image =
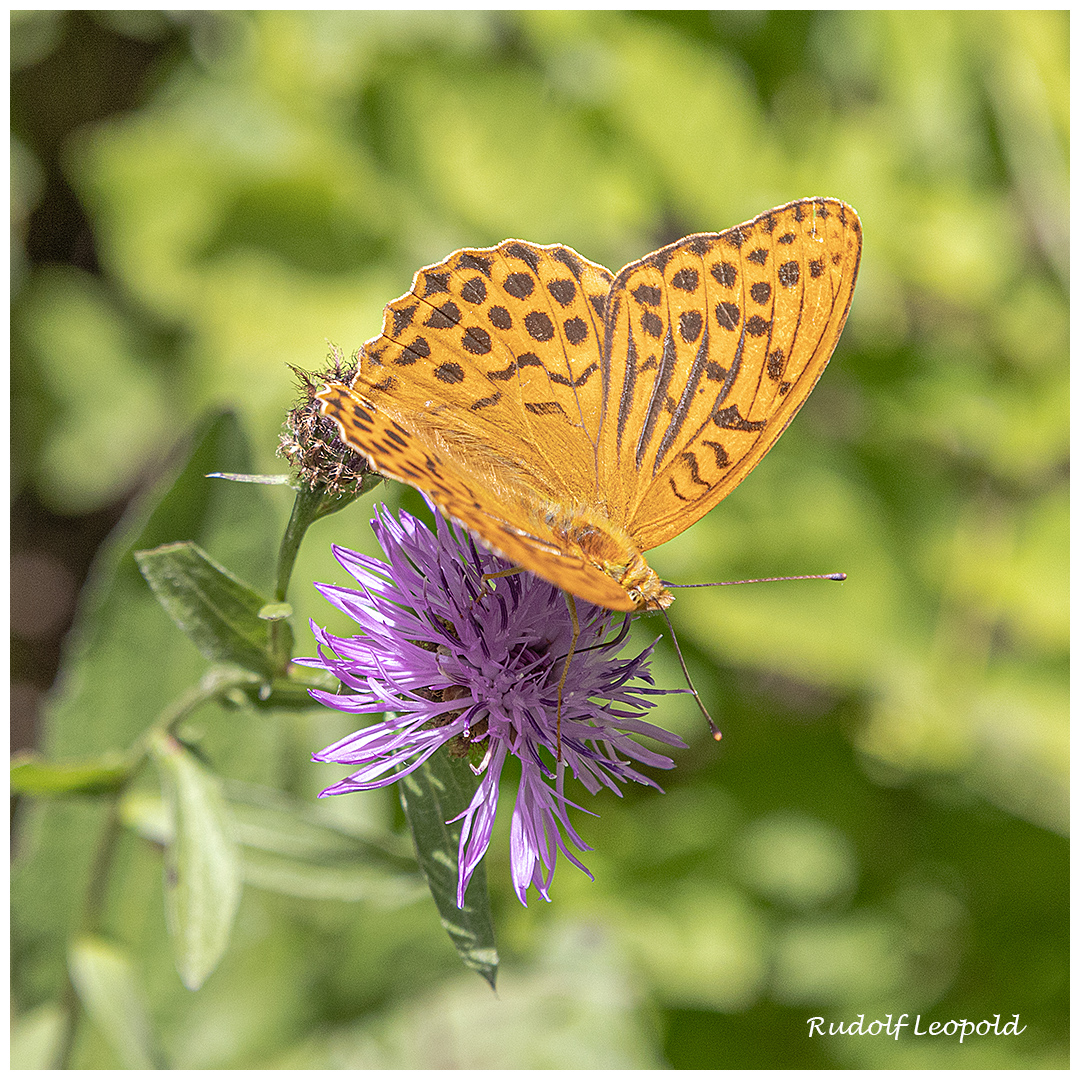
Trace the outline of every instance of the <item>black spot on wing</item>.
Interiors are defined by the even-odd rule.
[[[729,457],[723,445],[717,442],[706,440],[701,444],[713,450],[715,459],[716,466],[721,469],[726,468],[730,463]]]
[[[595,362],[586,367],[576,379],[571,379],[558,373],[549,373],[549,377],[553,383],[571,388],[579,388],[587,383],[592,376],[599,368]]]
[[[736,404],[713,412],[712,421],[722,429],[742,431],[760,431],[764,426],[764,421],[749,421],[742,417]]]
[[[557,279],[550,282],[547,287],[551,295],[560,305],[564,307],[570,304],[576,296],[577,288],[574,281],[570,279]]]
[[[432,308],[428,318],[424,321],[424,326],[437,329],[444,329],[455,325],[460,321],[461,312],[458,306],[452,301],[446,301],[442,305]]]
[[[701,313],[695,310],[688,310],[679,315],[679,330],[682,340],[689,344],[696,341],[702,331],[703,321]]]
[[[462,340],[462,346],[473,355],[484,355],[492,351],[492,340],[490,334],[483,328],[478,326],[466,327]]]
[[[473,253],[463,252],[458,262],[458,268],[477,270],[490,280],[492,259],[488,257],[481,256]]]
[[[646,310],[641,313],[640,323],[642,330],[654,339],[659,339],[663,333],[664,325],[663,320],[654,312]]]
[[[504,283],[505,291],[517,299],[524,299],[531,295],[535,286],[534,278],[529,274],[524,272],[518,272],[508,275]]]
[[[554,326],[550,318],[544,311],[532,311],[527,314],[524,319],[526,330],[533,339],[541,342],[551,340],[555,332]]]
[[[661,303],[662,297],[662,291],[659,287],[646,284],[641,284],[632,291],[631,295],[641,304],[652,306],[657,306]]]
[[[449,273],[430,273],[425,273],[425,286],[424,297],[428,296],[448,292]]]
[[[693,268],[685,268],[675,273],[671,280],[671,285],[679,290],[691,293],[697,290],[699,283],[699,274],[697,270]]]
[[[737,277],[737,269],[733,264],[726,262],[713,263],[709,270],[718,283],[725,287],[732,287],[736,283]]]
[[[538,273],[540,264],[538,253],[522,244],[518,243],[514,243],[509,245],[504,249],[507,256],[519,259],[527,263],[535,273]]]
[[[574,316],[564,322],[563,328],[568,341],[573,345],[580,345],[588,336],[589,331],[587,325],[580,317]]]
[[[715,312],[718,324],[724,329],[733,331],[737,328],[740,316],[739,306],[731,302],[721,302],[716,305]]]
[[[558,401],[546,401],[544,402],[525,402],[524,406],[527,411],[536,415],[556,415],[561,414],[565,416],[565,411],[562,406]]]
[[[434,370],[435,377],[441,381],[448,384],[454,384],[462,382],[465,378],[464,371],[460,365],[454,362],[446,362],[437,366]]]
[[[426,339],[418,336],[412,343],[404,348],[401,354],[394,362],[397,366],[407,366],[431,355],[431,348]]]
[[[391,308],[393,319],[393,334],[395,337],[411,325],[418,306],[418,304],[414,303],[405,307],[399,309]]]
[[[474,277],[468,281],[462,286],[461,293],[462,299],[467,303],[476,305],[481,303],[486,299],[487,293],[487,288],[481,277]]]

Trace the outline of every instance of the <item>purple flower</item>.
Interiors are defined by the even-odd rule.
[[[547,900],[558,851],[588,873],[566,844],[589,850],[570,822],[563,787],[565,767],[593,794],[605,786],[621,795],[620,784],[629,780],[659,787],[632,764],[671,768],[672,760],[638,744],[630,735],[643,735],[672,746],[685,746],[677,736],[643,721],[654,696],[670,692],[654,688],[647,668],[652,646],[630,660],[616,656],[629,631],[629,617],[577,599],[580,632],[563,685],[559,737],[564,765],[556,766],[558,690],[572,636],[572,624],[566,600],[558,588],[526,571],[484,582],[482,576],[510,568],[508,563],[476,545],[466,532],[436,516],[436,533],[404,511],[397,519],[384,509],[371,523],[390,563],[334,546],[335,557],[359,584],[358,590],[319,584],[323,596],[358,623],[360,635],[338,638],[313,625],[320,657],[299,662],[326,669],[341,681],[344,693],[311,692],[319,702],[352,713],[387,713],[386,717],[314,755],[314,760],[345,763],[356,770],[321,794],[328,795],[384,787],[415,769],[446,743],[484,777],[462,816],[457,903],[461,907],[470,877],[488,848],[497,806],[500,774],[509,754],[520,761],[520,779],[511,828],[511,871],[515,890],[524,904],[530,884]]]

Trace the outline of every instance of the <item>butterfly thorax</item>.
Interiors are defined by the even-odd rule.
[[[654,610],[668,607],[674,599],[628,534],[612,522],[583,508],[550,523],[552,531],[570,553],[577,549],[583,559],[612,579],[625,591],[637,610]]]

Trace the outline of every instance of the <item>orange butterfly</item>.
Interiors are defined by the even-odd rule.
[[[691,235],[625,267],[616,275],[567,248],[508,240],[490,249],[462,250],[416,274],[410,292],[386,306],[382,334],[366,344],[352,385],[330,383],[318,396],[347,443],[367,458],[377,472],[418,488],[501,555],[589,602],[624,611],[667,607],[673,598],[641,554],[684,531],[732,490],[764,456],[808,396],[833,352],[850,306],[861,254],[861,225],[853,208],[832,198],[792,201],[725,232]]]

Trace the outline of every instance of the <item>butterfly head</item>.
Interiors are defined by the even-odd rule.
[[[665,588],[659,577],[639,552],[635,552],[633,557],[626,567],[605,567],[605,571],[615,578],[626,591],[628,596],[635,604],[637,610],[659,610],[667,608],[673,601],[673,594]]]

